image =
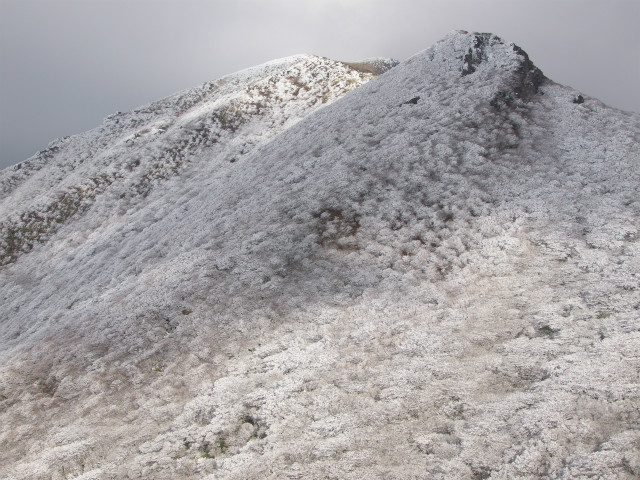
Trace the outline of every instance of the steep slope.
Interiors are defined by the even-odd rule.
[[[238,160],[314,110],[362,84],[398,62],[381,59],[350,65],[314,56],[300,55],[267,63],[175,95],[128,113],[118,113],[107,118],[101,127],[83,134],[54,141],[49,147],[32,158],[0,173],[1,197],[4,201],[0,207],[0,264],[11,263],[38,243],[45,242],[69,219],[84,212],[98,199],[111,197],[110,210],[135,208],[141,197],[145,197],[156,185],[190,167],[200,172],[227,168],[227,164]]]
[[[89,209],[2,270],[1,462],[9,478],[579,478],[634,478],[640,475],[639,321],[640,115],[618,111],[545,78],[521,49],[492,35],[458,32],[264,142],[234,162],[216,160],[211,151],[194,152],[191,167],[169,176],[129,208],[120,208],[117,195],[96,197]]]

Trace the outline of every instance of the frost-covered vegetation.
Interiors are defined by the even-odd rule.
[[[369,72],[319,57],[299,55],[256,67],[172,96],[129,113],[118,113],[107,118],[101,127],[81,135],[54,141],[49,147],[32,158],[0,174],[1,196],[3,203],[0,207],[0,265],[11,263],[38,243],[44,242],[72,217],[87,210],[99,196],[111,197],[107,208],[126,211],[139,196],[146,196],[158,184],[172,176],[178,175],[187,162],[206,163],[207,170],[224,169],[225,164],[246,155],[320,106],[363,84],[374,76],[373,71]],[[377,60],[375,72],[390,68],[394,64]]]
[[[594,99],[545,78],[522,50],[492,35],[457,32],[319,111],[328,84],[333,98],[366,79],[363,72],[316,57],[299,57],[239,75],[150,106],[147,118],[124,132],[115,120],[137,123],[139,112],[112,117],[99,130],[63,141],[56,151],[30,160],[24,171],[3,171],[3,215],[19,226],[20,212],[45,211],[60,195],[102,174],[113,180],[1,269],[0,473],[7,478],[179,478],[236,479],[293,478],[478,479],[591,478],[632,479],[640,476],[640,286],[640,116],[609,108]],[[170,167],[142,182],[162,157]],[[99,141],[113,157],[90,156]],[[233,88],[218,104],[213,90]],[[172,112],[172,126],[163,128],[164,111]],[[141,148],[137,156],[118,155],[128,148]],[[302,63],[305,74],[286,71]],[[249,97],[271,105],[258,108]]]

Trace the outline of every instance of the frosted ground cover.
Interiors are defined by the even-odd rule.
[[[638,277],[640,116],[610,109],[591,97],[575,104],[578,92],[546,80],[521,51],[493,36],[457,32],[323,109],[284,111],[323,60],[304,58],[303,80],[275,82],[261,76],[270,100],[281,87],[290,92],[286,102],[240,125],[212,116],[220,104],[194,105],[183,116],[189,131],[208,131],[194,148],[176,131],[170,146],[190,160],[136,195],[128,176],[113,182],[84,209],[0,272],[2,282],[1,473],[11,478],[595,478],[631,479],[640,475]],[[359,73],[339,69],[337,93],[346,90]],[[48,194],[34,172],[22,188]],[[243,99],[254,73],[246,72],[236,80]],[[180,111],[179,96],[166,100],[166,108]],[[308,103],[323,101],[320,83]],[[86,175],[104,173],[97,162]],[[275,67],[268,75],[289,78]]]
[[[98,199],[112,212],[116,210],[125,211],[142,196],[146,196],[158,184],[190,167],[201,175],[210,170],[224,170],[229,162],[234,162],[314,110],[374,77],[371,73],[356,70],[342,63],[307,55],[300,55],[275,61],[234,74],[142,107],[130,113],[117,113],[107,118],[101,127],[79,135],[56,140],[45,150],[15,167],[5,170],[0,174],[1,196],[4,200],[0,207],[0,264],[9,263],[38,243],[46,241],[67,220],[85,211]]]

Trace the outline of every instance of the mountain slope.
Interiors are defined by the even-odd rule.
[[[640,335],[638,279],[640,116],[615,110],[545,78],[521,49],[492,35],[457,32],[337,101],[262,141],[254,140],[277,113],[262,117],[249,152],[233,157],[247,140],[231,130],[223,150],[193,150],[189,164],[130,201],[120,198],[135,182],[103,195],[2,271],[2,462],[5,476],[20,478],[527,478],[633,478],[640,474],[638,384]],[[105,172],[96,163],[89,175]]]
[[[394,66],[394,61],[379,60],[363,64],[359,67],[308,55],[300,55],[267,63],[175,95],[128,113],[118,113],[107,118],[101,127],[83,134],[54,141],[49,147],[32,158],[0,174],[1,195],[4,200],[0,219],[0,261],[5,264],[16,260],[20,254],[30,251],[36,243],[45,241],[68,219],[85,211],[100,197],[113,197],[121,210],[126,210],[158,184],[188,167],[202,169],[220,169],[246,155],[312,111],[372,78],[375,74],[362,69],[368,64],[374,65],[377,73]],[[190,165],[204,158],[207,164]]]

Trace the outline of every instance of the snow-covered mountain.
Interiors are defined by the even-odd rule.
[[[53,143],[46,151],[1,174],[0,365],[0,475],[9,478],[182,478],[186,479],[375,478],[420,479],[605,478],[628,479],[640,477],[640,115],[616,110],[545,77],[520,48],[490,34],[456,32],[401,64],[380,60],[347,64],[310,56],[291,57],[245,71],[105,121],[98,129]]]
[[[101,127],[77,136],[56,140],[36,156],[0,174],[2,204],[0,212],[0,265],[15,261],[19,255],[32,249],[35,243],[46,241],[63,224],[95,203],[97,197],[118,197],[119,209],[127,209],[159,183],[187,169],[218,169],[248,154],[322,105],[332,101],[395,65],[394,61],[375,59],[357,64],[346,64],[308,55],[300,55],[275,61],[231,75],[151,104],[129,113],[118,113],[107,118]]]

